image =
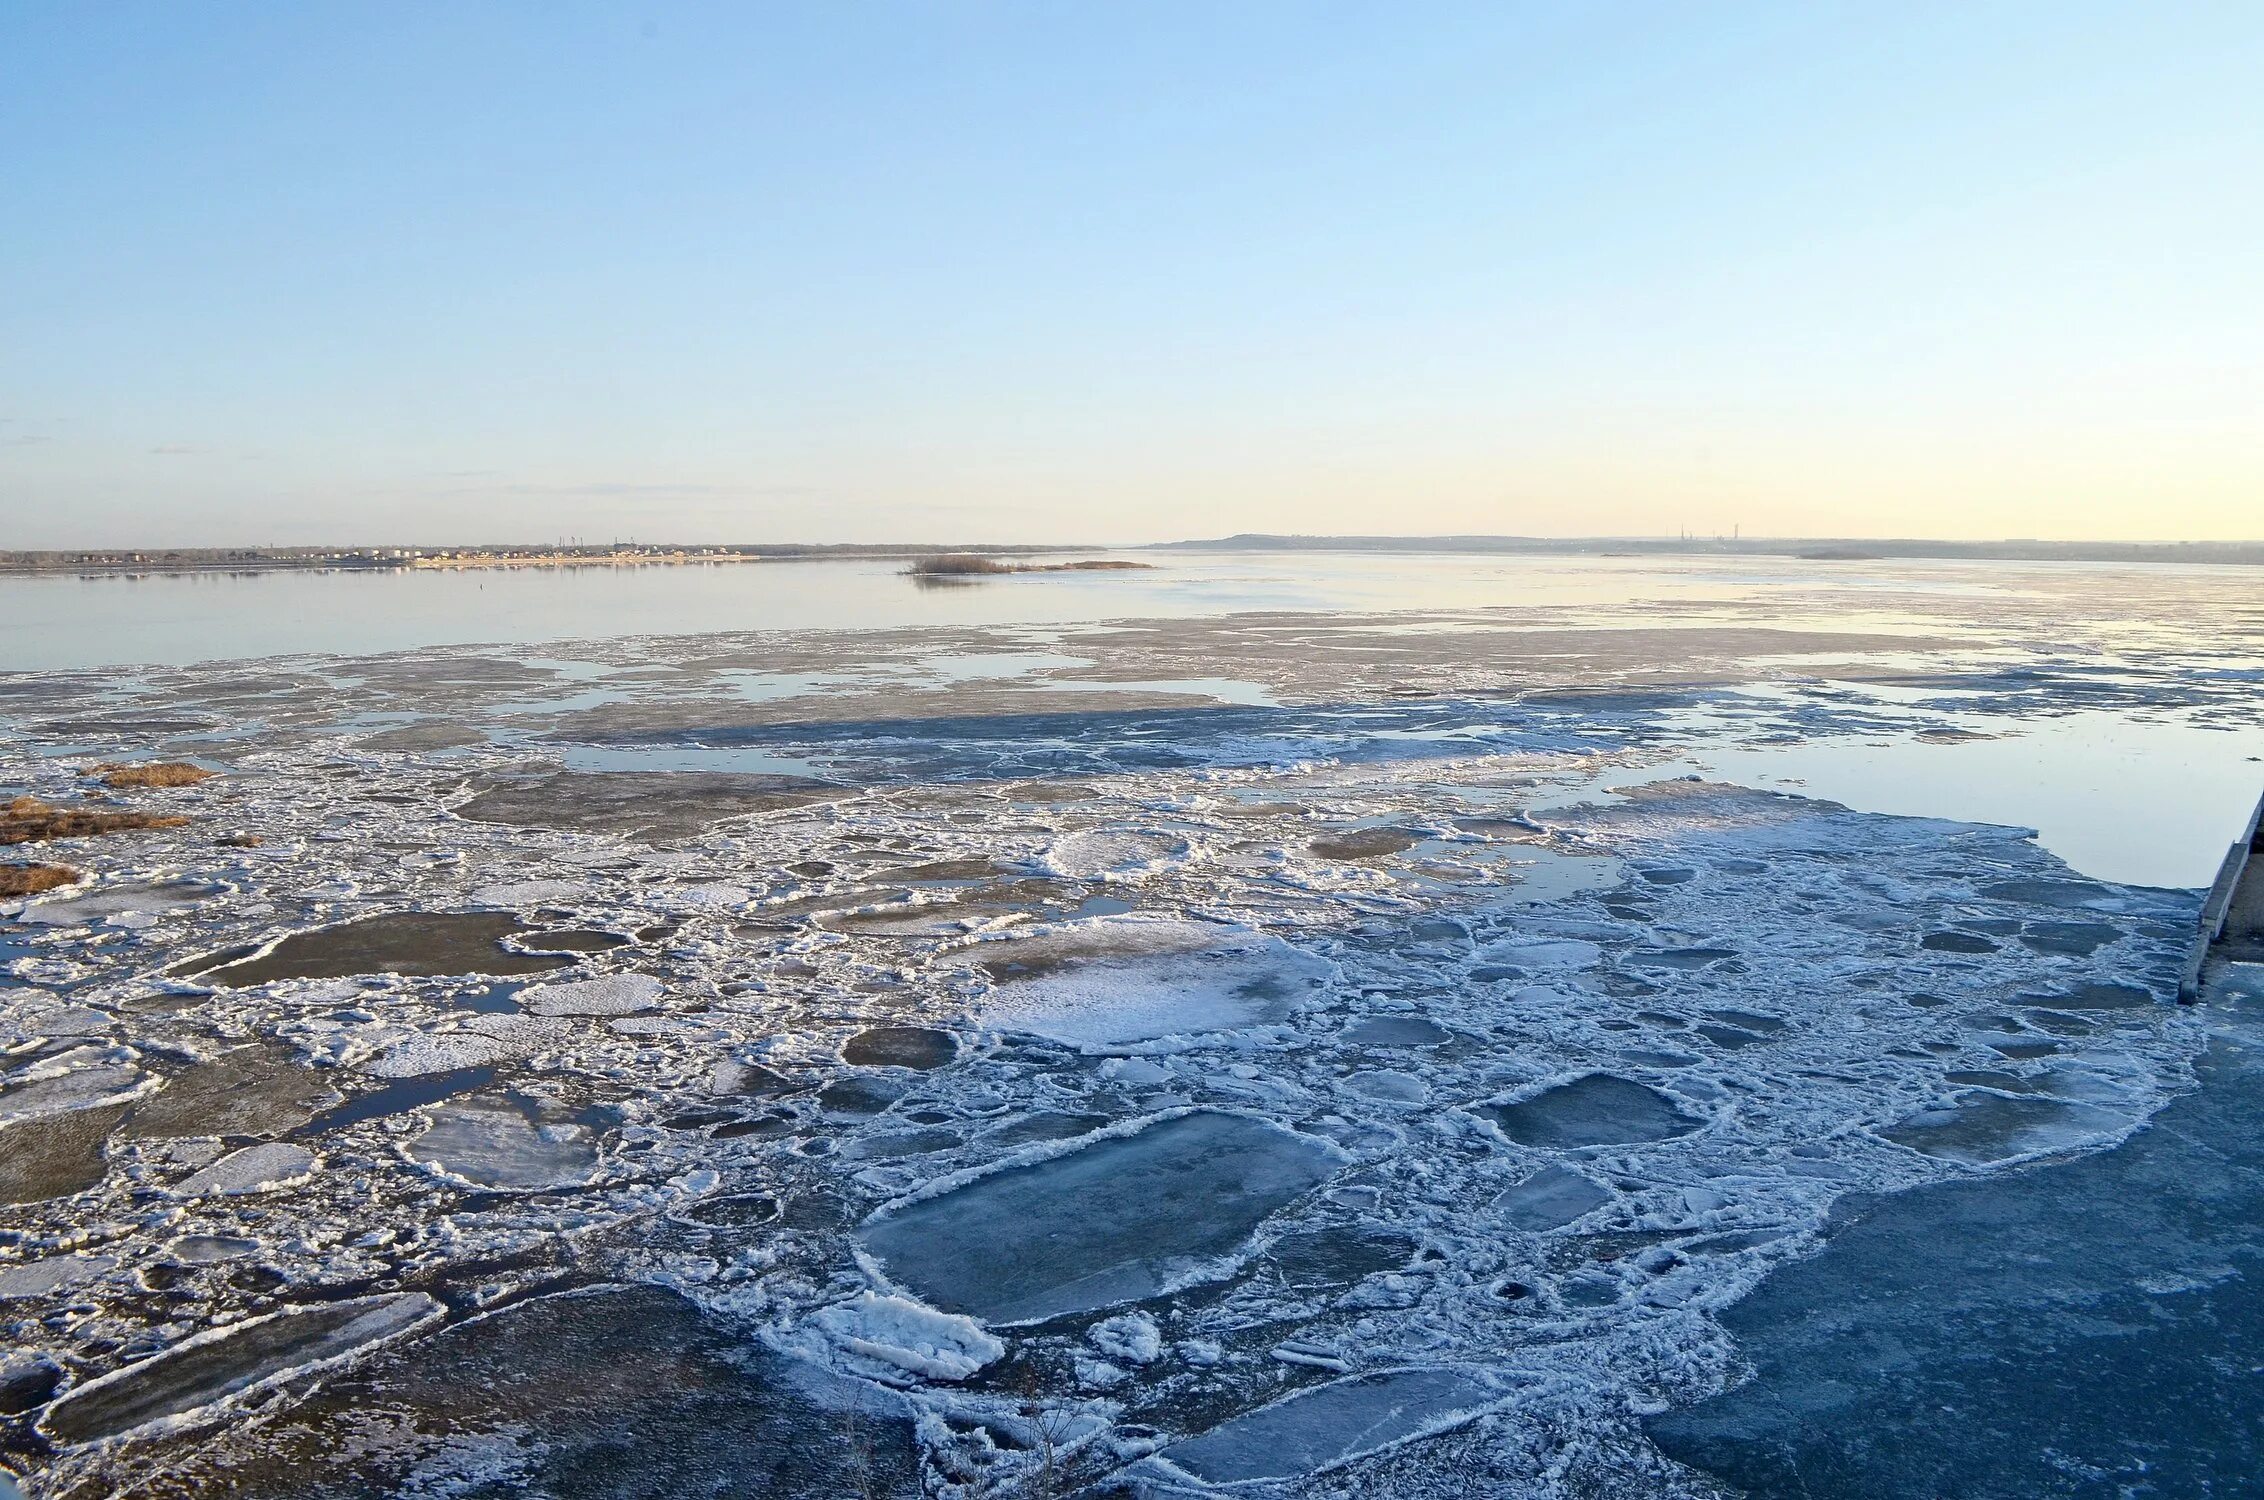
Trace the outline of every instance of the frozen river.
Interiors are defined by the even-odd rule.
[[[1965,1185],[2085,1182],[2154,1141],[2242,1004],[2171,1004],[2203,884],[2264,784],[2264,613],[2238,571],[2019,565],[1155,555],[1156,570],[917,589],[883,563],[601,572],[0,581],[19,625],[0,635],[1,786],[57,804],[165,813],[188,822],[23,848],[90,878],[0,910],[0,1456],[35,1494],[1623,1495],[1896,1491],[1842,1453],[1771,1469],[1787,1438],[1729,1403],[1775,1379],[1861,1381],[1807,1348],[1737,1384],[1830,1268],[1850,1204],[1929,1204]],[[186,758],[219,773],[193,788],[105,793],[87,765]]]

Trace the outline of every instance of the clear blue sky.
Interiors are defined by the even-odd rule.
[[[1246,530],[1770,533],[2196,537],[2264,534],[2264,4],[1109,4],[139,4],[0,0],[0,545],[589,538],[1134,540]]]

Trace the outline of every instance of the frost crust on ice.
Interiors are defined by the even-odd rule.
[[[1162,1356],[1163,1344],[1159,1328],[1154,1318],[1145,1312],[1133,1312],[1106,1319],[1094,1326],[1088,1336],[1094,1347],[1111,1358],[1137,1365],[1151,1364]]]
[[[666,988],[658,979],[645,974],[623,973],[585,980],[550,983],[532,986],[523,992],[523,1002],[532,1013],[544,1016],[623,1016],[656,1007]]]
[[[319,1158],[309,1149],[284,1142],[267,1142],[234,1151],[177,1183],[174,1190],[185,1195],[209,1194],[238,1195],[270,1191],[305,1180],[319,1167]]]
[[[1032,1033],[1094,1051],[1141,1047],[1177,1037],[1237,1030],[1285,1019],[1307,1004],[1331,976],[1329,965],[1270,935],[1209,924],[1142,918],[1106,918],[1036,936],[998,940],[968,950],[998,970],[1021,959],[1044,965],[1057,953],[1090,955],[1022,977],[1004,977],[974,1009],[973,1021],[986,1029]]]
[[[1006,1345],[970,1317],[944,1313],[904,1297],[866,1292],[849,1301],[820,1310],[812,1321],[849,1354],[919,1376],[946,1381],[963,1380],[1004,1355]]]

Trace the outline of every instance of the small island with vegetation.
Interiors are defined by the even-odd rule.
[[[927,579],[970,578],[1029,573],[1150,570],[1153,564],[1121,559],[1100,559],[1053,563],[1011,562],[980,553],[965,552],[938,554],[920,557],[906,570],[907,576]]]

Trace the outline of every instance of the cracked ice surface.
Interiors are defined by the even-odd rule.
[[[2172,640],[2056,664],[1971,622],[1929,622],[1954,643],[1757,630],[1580,632],[1270,616],[1169,629],[583,642],[536,659],[476,649],[11,680],[6,778],[43,797],[76,795],[73,766],[41,741],[159,754],[188,719],[223,777],[154,800],[199,822],[84,846],[67,919],[0,924],[0,1282],[7,1379],[44,1494],[186,1493],[224,1469],[250,1494],[292,1493],[261,1445],[385,1488],[530,1474],[568,1438],[543,1412],[635,1406],[570,1349],[624,1347],[614,1316],[670,1328],[711,1411],[751,1402],[747,1431],[796,1426],[831,1486],[976,1497],[1057,1468],[1120,1493],[1334,1485],[1377,1494],[1688,1493],[1638,1420],[1720,1387],[1736,1360],[1715,1318],[1780,1263],[1809,1254],[1833,1202],[2111,1146],[2186,1084],[2200,1033],[2168,1003],[2198,897],[2074,870],[2018,827],[1870,812],[1707,775],[1706,754],[1893,737],[1909,756],[1954,757],[2068,708],[2254,731],[2253,673]],[[482,1381],[408,1392],[422,1347],[465,1369],[536,1368],[567,1387],[550,1403]],[[1267,691],[1214,692],[1219,660],[1248,661]],[[292,1407],[317,1368],[335,1393]]]

